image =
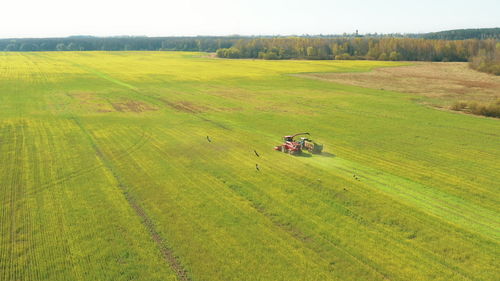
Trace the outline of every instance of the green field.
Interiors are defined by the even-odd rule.
[[[51,52],[43,53],[0,53],[0,281],[118,280],[289,280],[402,280],[498,280],[500,248],[500,120],[433,109],[418,103],[408,94],[338,84],[289,74],[303,73],[368,71],[376,67],[404,65],[400,63],[367,61],[277,61],[212,59],[205,54],[174,52]],[[324,154],[295,157],[272,150],[284,135],[308,130],[315,140],[325,145]]]

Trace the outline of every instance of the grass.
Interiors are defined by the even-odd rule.
[[[289,74],[329,72],[364,72],[380,67],[403,65],[395,62],[348,61],[275,61],[214,59],[198,53],[152,52],[54,52],[46,53],[0,53],[0,249],[0,280],[495,280],[500,273],[498,269],[500,231],[498,185],[500,166],[499,121],[432,109],[414,101],[412,94],[346,85]],[[325,145],[325,154],[308,157],[294,157],[271,150],[285,134],[308,130],[315,140]]]

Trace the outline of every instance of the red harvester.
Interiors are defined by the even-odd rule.
[[[299,141],[295,141],[294,138],[299,135],[309,135],[309,133],[300,133],[289,136],[283,136],[284,143],[274,148],[275,150],[285,152],[283,153],[288,153],[292,155],[297,155],[302,153],[302,149],[306,149],[312,153],[321,153],[323,146],[314,142],[307,138],[303,138]]]

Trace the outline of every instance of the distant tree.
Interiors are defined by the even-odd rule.
[[[22,43],[20,47],[19,46],[19,51],[27,52],[31,51],[35,51],[39,49],[37,45],[29,43]]]
[[[48,43],[44,42],[40,44],[39,49],[41,51],[46,51],[50,50]]]
[[[394,61],[396,61],[400,60],[400,56],[401,57],[399,53],[395,51],[392,51],[389,56],[389,60]]]
[[[4,50],[7,51],[17,51],[18,49],[16,44],[12,43],[11,43],[7,45]]]
[[[217,50],[217,56],[223,58],[240,58],[240,50],[236,48],[230,47],[232,48],[228,48],[222,49]]]
[[[265,59],[268,60],[275,60],[280,59],[280,56],[275,52],[260,52],[259,54],[259,58]]]
[[[307,50],[306,53],[308,57],[312,57],[316,56],[316,51],[314,47],[312,46],[308,46],[306,50]]]
[[[20,45],[19,50],[20,51],[26,52],[27,51],[31,51],[31,49],[29,44],[24,43]]]
[[[378,60],[384,61],[388,60],[387,54],[384,52],[383,54],[382,52],[378,58]]]
[[[66,51],[66,47],[64,43],[60,43],[56,45],[56,50],[59,51]]]
[[[335,56],[335,60],[350,60],[355,58],[353,57],[347,53],[345,53]]]
[[[68,45],[66,49],[69,51],[78,51],[79,49],[79,47],[73,42],[72,42],[69,44]]]

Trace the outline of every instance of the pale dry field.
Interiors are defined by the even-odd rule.
[[[302,74],[299,76],[305,76],[317,79],[326,80],[338,83],[364,87],[413,94],[429,98],[424,101],[429,102],[436,106],[448,106],[457,101],[475,101],[488,103],[500,99],[500,77],[483,73],[470,69],[466,63],[416,62],[409,66],[389,67],[378,68],[370,72],[352,73],[324,73]]]

